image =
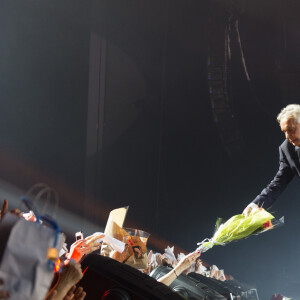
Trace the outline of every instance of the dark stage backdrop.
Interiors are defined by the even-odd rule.
[[[131,206],[125,224],[151,232],[150,246],[160,251],[169,243],[189,251],[194,250],[197,242],[212,236],[216,217],[228,218],[240,212],[272,178],[278,167],[278,147],[284,138],[276,122],[276,115],[283,106],[291,102],[299,102],[300,38],[297,30],[299,6],[296,1],[239,1],[234,15],[238,20],[241,41],[251,81],[251,88],[247,82],[236,33],[232,31],[231,40],[232,59],[231,72],[230,106],[240,130],[241,147],[234,153],[228,153],[220,136],[218,125],[214,121],[209,94],[207,59],[209,52],[209,42],[224,44],[225,35],[213,36],[214,24],[219,24],[212,9],[219,5],[219,10],[229,11],[222,1],[139,1],[135,0],[79,1],[13,1],[0,2],[0,99],[1,103],[0,120],[1,160],[0,177],[20,188],[26,189],[36,182],[45,181],[60,193],[61,206],[103,227],[111,209],[127,205]],[[276,292],[290,296],[297,295],[300,244],[298,240],[299,182],[295,180],[272,209],[277,217],[286,216],[286,226],[263,235],[213,249],[203,255],[203,260],[211,264],[215,264],[238,279],[257,286],[261,298],[266,299]]]

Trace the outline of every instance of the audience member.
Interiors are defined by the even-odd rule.
[[[165,284],[166,285],[170,285],[180,274],[191,266],[196,260],[200,255],[200,253],[196,252],[195,252],[188,254],[188,255],[181,259],[174,269],[162,277],[158,279],[158,281]]]
[[[80,263],[82,258],[92,252],[97,250],[101,247],[101,243],[99,241],[104,235],[100,233],[95,233],[95,234],[75,242],[71,246],[69,252],[65,254],[66,259],[65,262],[61,256],[61,261],[64,261],[64,264],[60,271],[55,273],[56,283],[55,283],[47,296],[42,295],[40,299],[51,300],[83,300],[87,295],[81,287],[76,288],[75,286],[82,277],[83,276]],[[165,250],[165,254],[149,252],[147,268],[142,270],[141,271],[149,275],[157,266],[168,266],[173,268],[170,272],[158,280],[160,282],[169,285],[182,273],[188,274],[189,271],[194,271],[203,275],[207,275],[206,268],[202,265],[202,261],[199,259],[200,253],[196,252],[191,253],[185,256],[182,252],[176,257],[174,253],[174,247],[168,247]],[[30,221],[36,221],[35,214],[31,212],[24,214],[18,209],[13,209],[11,212]],[[224,275],[216,266],[213,266],[210,271],[210,276],[223,281]],[[128,255],[128,248],[125,249],[122,254],[114,250],[115,255],[111,257],[123,263]],[[4,200],[2,208],[0,211],[0,222],[8,210],[8,204],[7,200]],[[0,288],[0,299],[9,299],[9,291],[1,290]],[[0,285],[2,285],[4,281],[0,280]]]
[[[56,281],[57,279],[57,281],[52,289],[53,290],[50,294],[50,295],[46,297],[46,300],[53,299],[48,297],[53,297],[51,294],[55,291],[56,296],[55,294],[54,300],[62,300],[73,299],[71,298],[76,294],[77,299],[84,299],[85,294],[82,289],[80,289],[74,293],[75,289],[75,286],[82,277],[83,276],[80,264],[74,261],[70,261],[68,264],[63,267],[61,271],[58,275]]]
[[[206,267],[203,266],[202,261],[201,259],[197,258],[195,265],[195,273],[202,274],[200,275],[205,275]]]

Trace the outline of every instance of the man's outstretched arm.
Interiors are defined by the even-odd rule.
[[[290,167],[280,146],[279,148],[279,168],[274,178],[267,187],[263,189],[261,193],[247,206],[243,212],[244,216],[250,215],[251,211],[257,208],[257,206],[262,207],[267,210],[276,200],[285,189],[294,176],[294,173]]]

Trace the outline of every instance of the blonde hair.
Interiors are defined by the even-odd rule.
[[[298,104],[290,104],[281,110],[277,117],[277,121],[280,123],[283,119],[288,119],[292,118],[296,119],[297,123],[299,123],[300,125],[300,105]]]

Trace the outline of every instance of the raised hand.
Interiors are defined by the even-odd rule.
[[[76,287],[77,286],[73,285],[63,299],[64,300],[83,300],[85,298],[86,294],[83,290],[83,288],[81,287],[76,288]]]
[[[71,245],[69,255],[68,253],[67,257],[69,260],[74,260],[77,262],[79,262],[84,255],[90,253],[90,246],[86,243],[85,239],[81,239],[75,242]]]
[[[70,263],[64,266],[60,275],[60,278],[58,284],[56,288],[57,292],[57,295],[56,300],[63,300],[65,296],[66,297],[67,297],[69,292],[71,293],[69,294],[73,293],[72,288],[82,277],[83,276],[80,264],[74,261],[70,261]]]
[[[174,269],[162,277],[158,279],[158,281],[165,284],[166,285],[170,285],[181,273],[192,265],[200,255],[200,253],[198,252],[193,252],[189,254],[181,259]]]
[[[68,259],[72,259],[76,261],[77,262],[79,262],[83,256],[88,254],[94,251],[99,249],[101,246],[100,242],[96,241],[99,239],[103,237],[105,235],[101,234],[94,234],[84,239],[81,239],[73,243],[70,248],[70,252],[68,255]]]
[[[181,274],[181,273],[192,265],[200,255],[201,254],[197,252],[193,252],[189,254],[188,255],[181,259],[175,268],[177,275]]]

